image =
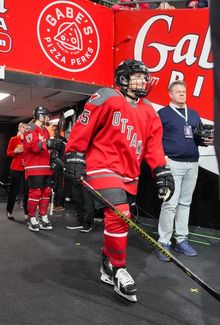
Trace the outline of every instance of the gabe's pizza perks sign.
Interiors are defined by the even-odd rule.
[[[37,26],[38,39],[43,52],[52,63],[61,69],[72,72],[83,71],[92,65],[97,58],[99,52],[100,44],[99,32],[94,21],[87,11],[77,4],[69,1],[56,1],[46,6],[40,14]]]
[[[11,52],[3,55],[0,52],[0,64],[4,63],[8,69],[13,69],[53,77],[104,85],[112,85],[113,65],[113,14],[110,8],[98,5],[90,1],[85,0],[63,1],[50,1],[46,0],[36,1],[23,1],[7,1],[8,7],[6,13],[5,7],[5,3],[1,1],[1,11],[2,21],[0,29],[6,29],[3,19],[9,23],[9,29],[12,39]],[[105,71],[103,74],[103,66],[105,66]],[[28,11],[28,16],[23,14]]]
[[[152,75],[158,82],[148,97],[151,101],[160,105],[167,105],[169,102],[167,88],[170,82],[176,79],[186,80],[187,86],[187,101],[188,105],[194,108],[200,113],[203,118],[213,119],[213,85],[212,76],[213,62],[211,53],[210,30],[208,20],[208,9],[188,10],[183,10],[155,11],[133,12],[126,15],[123,13],[116,15],[116,64],[120,61],[129,57],[144,61]],[[131,27],[128,31],[120,26],[127,26],[127,21]]]

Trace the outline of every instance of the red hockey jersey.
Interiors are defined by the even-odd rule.
[[[13,137],[12,137],[9,142],[6,153],[8,157],[12,158],[12,161],[10,167],[11,170],[24,171],[24,153],[15,153],[14,151],[17,146],[23,146],[23,142],[20,136],[18,135]]]
[[[162,125],[159,117],[148,100],[144,99],[140,99],[135,103],[129,103],[119,91],[108,88],[102,88],[92,95],[86,104],[83,112],[79,117],[71,131],[66,148],[66,152],[74,152],[72,151],[84,152],[86,156],[86,169],[88,182],[97,189],[118,187],[123,188],[132,194],[136,194],[138,178],[140,173],[140,166],[143,159],[145,160],[152,170],[158,166],[162,166],[166,164],[165,157],[162,145]]]
[[[33,123],[30,123],[26,128],[24,135],[24,155],[25,175],[26,179],[29,176],[48,175],[52,175],[53,173],[50,166],[50,154],[46,146],[46,140],[50,138],[47,129],[40,127]]]

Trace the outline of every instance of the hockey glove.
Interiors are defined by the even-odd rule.
[[[194,129],[193,131],[194,137],[195,142],[197,146],[208,146],[208,144],[206,142],[207,139],[212,139],[214,136],[214,126],[210,124],[204,124],[198,123]]]
[[[48,139],[46,142],[47,149],[53,150],[57,150],[58,152],[62,152],[64,150],[64,146],[65,146],[63,141],[61,141],[63,140],[58,138],[54,138],[52,139]]]
[[[173,194],[175,189],[175,185],[174,181],[170,168],[164,166],[162,167],[158,167],[153,170],[153,173],[155,177],[157,191],[158,193],[158,197],[164,201],[164,202],[169,201]]]
[[[83,179],[84,178],[86,174],[85,169],[85,157],[84,153],[76,152],[70,152],[66,153],[65,157],[64,175],[65,177],[72,180],[74,184],[75,185],[81,184],[80,183],[81,179]]]

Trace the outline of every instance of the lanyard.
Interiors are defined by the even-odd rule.
[[[185,110],[185,116],[181,113],[180,112],[171,102],[170,105],[171,109],[172,109],[180,116],[185,120],[186,125],[188,125],[187,121],[188,123],[188,112],[186,104],[184,108]]]

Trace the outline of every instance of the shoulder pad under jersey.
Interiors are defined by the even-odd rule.
[[[31,123],[29,123],[25,128],[25,132],[31,132],[35,129],[36,125],[37,124]]]
[[[88,101],[88,103],[92,103],[94,105],[98,105],[96,106],[102,105],[105,101],[111,97],[120,96],[118,92],[115,90],[111,88],[100,88],[97,92],[92,95]]]

